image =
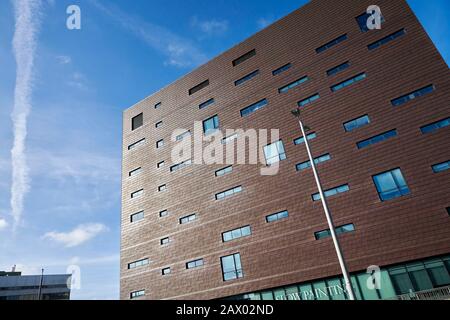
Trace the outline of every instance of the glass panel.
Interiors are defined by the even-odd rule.
[[[325,281],[319,281],[313,283],[314,291],[317,300],[330,300],[329,293]]]
[[[440,286],[449,285],[450,283],[450,277],[445,267],[443,262],[438,260],[432,260],[434,261],[427,262],[425,263],[425,267],[428,271],[429,272],[432,279],[431,279],[435,287],[436,286]]]
[[[367,281],[369,280],[370,274],[364,273],[357,275],[357,277],[362,293],[363,299],[366,300],[379,300],[378,294],[376,289],[369,289]]]
[[[261,300],[274,300],[273,294],[272,291],[265,291],[267,292],[262,292],[261,295]]]
[[[402,267],[398,267],[400,268],[393,268],[389,270],[389,273],[391,277],[392,282],[396,291],[398,295],[402,294],[406,294],[410,292],[411,290],[414,291],[414,288],[412,283],[406,270],[406,268]]]
[[[274,294],[275,300],[287,300],[286,294],[284,289],[276,289],[275,291],[274,289]]]
[[[332,279],[327,281],[327,285],[329,289],[330,294],[330,298],[333,300],[346,300],[346,297],[344,291],[345,288],[343,287],[339,278],[335,278],[337,279]]]
[[[300,285],[299,288],[301,292],[302,301],[303,300],[315,300],[315,296],[314,295],[312,286],[309,284],[303,284],[305,285]]]
[[[287,300],[301,300],[301,297],[299,293],[299,288],[296,286],[290,286],[292,287],[287,287],[285,291],[286,291],[286,296]]]
[[[380,275],[381,277],[380,288],[378,291],[380,294],[382,299],[387,299],[396,296],[396,294],[390,278],[388,273],[386,270],[382,270]]]
[[[431,289],[433,288],[433,285],[422,263],[418,264],[414,264],[408,265],[406,266],[408,273],[409,271],[410,278],[414,286],[416,291],[421,291]]]

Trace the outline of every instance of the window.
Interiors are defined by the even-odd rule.
[[[315,158],[314,161],[314,162],[316,165],[326,161],[331,160],[331,158],[330,154],[326,154]],[[307,162],[303,162],[296,165],[296,169],[297,171],[301,171],[311,167],[311,162],[309,161],[305,161]]]
[[[143,189],[136,191],[131,194],[131,198],[134,199],[142,196],[144,191]]]
[[[210,79],[206,80],[201,83],[190,89],[189,90],[189,95],[192,95],[208,86],[209,86],[209,80]]]
[[[158,128],[162,127],[163,123],[163,121],[158,121],[160,122],[155,123],[155,128]]]
[[[295,145],[299,145],[305,143],[305,139],[304,137],[300,137],[296,139],[295,138],[294,143]],[[317,136],[318,135],[314,132],[307,134],[307,137],[308,141],[315,139]]]
[[[284,93],[295,87],[296,87],[301,84],[309,80],[310,79],[306,76],[303,77],[293,82],[289,83],[289,84],[278,89],[279,94],[280,93]]]
[[[159,186],[158,189],[159,192],[162,192],[167,190],[166,184]]]
[[[133,214],[130,216],[130,222],[133,223],[144,219],[144,211],[140,211],[140,212]]]
[[[309,97],[298,102],[298,106],[300,107],[304,107],[309,104],[319,99],[320,97],[318,93],[315,94]]]
[[[278,162],[286,159],[286,155],[283,143],[280,139],[279,141],[276,142],[268,145],[264,147],[264,152],[266,163],[267,165],[271,165]]]
[[[335,227],[335,231],[336,235],[337,235],[354,231],[355,229],[353,224],[346,224],[346,225]],[[326,229],[326,230],[315,232],[315,236],[316,240],[319,240],[324,238],[331,237],[331,233],[330,229]]]
[[[169,214],[168,210],[163,210],[159,212],[159,217],[164,217],[169,215]]]
[[[132,130],[135,130],[143,125],[143,113],[140,114],[132,118]]]
[[[232,255],[221,257],[221,261],[223,277],[223,280],[226,281],[237,279],[243,277],[243,273],[241,263],[240,255],[241,254],[237,253]]]
[[[196,259],[198,260],[194,260],[186,263],[186,269],[191,269],[196,268],[202,266],[203,266],[204,262],[203,259]]]
[[[161,168],[164,167],[165,163],[165,161],[161,161],[157,163],[157,168]]]
[[[402,96],[395,99],[391,100],[391,104],[394,106],[398,106],[406,103],[417,98],[433,92],[435,88],[434,85],[429,85],[427,86],[422,88],[414,91]]]
[[[324,190],[324,194],[326,198],[342,193],[349,191],[350,189],[348,184],[346,184],[338,187],[332,188],[325,191]],[[320,194],[318,193],[312,195],[313,201],[317,201],[321,200]]]
[[[139,260],[138,260],[128,264],[128,269],[133,269],[144,266],[149,264],[149,259],[147,258]]]
[[[203,130],[206,135],[211,133],[215,131],[219,128],[219,119],[217,115],[214,116],[203,121]]]
[[[268,103],[267,99],[263,99],[263,100],[257,102],[245,108],[240,111],[241,115],[241,117],[247,116],[252,113],[266,106]]]
[[[177,136],[176,137],[176,141],[181,141],[186,137],[191,136],[191,132],[192,131],[188,130]]]
[[[185,216],[179,219],[181,225],[182,224],[186,224],[191,222],[195,220],[196,220],[196,214],[190,214],[192,215]]]
[[[242,192],[242,186],[238,186],[222,192],[216,194],[215,196],[216,200],[220,200],[234,195],[234,194]]]
[[[168,275],[171,273],[171,268],[169,267],[162,269],[162,274],[163,276]]]
[[[329,42],[316,49],[316,53],[320,53],[325,51],[330,48],[342,42],[348,38],[346,33]]]
[[[128,150],[131,150],[136,149],[141,146],[145,144],[145,138],[142,139],[128,146]]]
[[[185,161],[184,161],[178,164],[171,166],[170,171],[173,172],[177,171],[186,167],[192,164],[192,160],[190,159]]]
[[[385,37],[375,42],[368,45],[368,49],[371,50],[372,50],[376,49],[385,44],[407,33],[405,29],[402,29]]]
[[[160,243],[161,245],[165,245],[169,244],[170,240],[170,238],[168,237],[166,237],[162,239],[161,238]]]
[[[268,223],[276,221],[287,218],[288,216],[289,215],[287,210],[286,210],[266,216],[266,222],[268,222]]]
[[[450,207],[446,207],[446,210],[449,216],[450,216]]]
[[[214,98],[212,98],[204,102],[199,105],[199,109],[203,109],[208,107],[209,106],[215,103],[215,102]]]
[[[436,164],[432,166],[433,172],[436,173],[442,172],[448,170],[450,167],[450,159],[449,161],[441,162],[443,163]]]
[[[145,290],[138,290],[140,291],[135,291],[130,293],[130,299],[135,299],[141,297],[145,295]]]
[[[272,72],[273,76],[275,76],[284,72],[285,71],[286,71],[292,67],[291,63],[287,63],[289,64],[284,65],[281,67],[273,71]]]
[[[163,103],[159,102],[154,105],[154,109],[158,109],[163,105],[161,104]]]
[[[355,18],[361,31],[361,32],[365,32],[369,31],[369,29],[367,25],[368,24],[368,20],[371,15],[371,14],[366,13],[366,12]],[[381,23],[384,23],[385,21],[383,15],[381,18]]]
[[[233,141],[238,138],[238,136],[237,133],[233,134],[229,136],[222,139],[221,142],[223,144],[227,144]]]
[[[364,72],[346,80],[331,87],[331,91],[334,92],[338,91],[353,84],[362,80],[366,78],[366,74]]]
[[[156,144],[156,147],[159,148],[163,147],[164,145],[164,140],[162,139],[160,140],[158,140]]]
[[[142,172],[142,168],[140,167],[138,168],[137,168],[129,172],[129,177],[132,177],[137,175],[141,173]]]
[[[232,172],[233,169],[231,165],[216,171],[215,174],[216,177],[224,176],[225,175]]]
[[[381,201],[385,201],[393,199],[401,196],[408,195],[410,191],[400,169],[399,168],[389,171],[373,176],[373,180],[379,195]]]
[[[225,242],[226,242],[251,235],[251,230],[250,226],[246,226],[239,228],[229,231],[222,233],[222,241]]]
[[[375,136],[365,140],[358,142],[357,145],[358,149],[361,149],[369,146],[383,141],[391,138],[397,136],[397,132],[396,129],[389,131]]]
[[[420,129],[423,134],[430,133],[431,133],[439,129],[446,127],[450,125],[450,117],[445,119],[444,119],[430,124],[422,127]]]
[[[350,132],[356,129],[364,126],[370,123],[370,119],[368,115],[365,115],[360,117],[349,121],[343,124],[346,132]]]
[[[328,76],[332,76],[350,67],[350,62],[348,61],[341,64],[326,71],[326,72]]]
[[[256,55],[256,50],[254,49],[248,52],[236,59],[232,61],[233,66],[236,66],[251,58]]]
[[[255,70],[249,74],[239,79],[234,82],[235,86],[238,86],[250,80],[255,77],[259,74],[259,70]]]

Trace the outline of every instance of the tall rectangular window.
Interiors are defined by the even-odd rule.
[[[225,198],[230,197],[238,193],[242,192],[242,186],[238,186],[216,194],[215,196],[216,200],[220,200]]]
[[[128,269],[133,269],[144,266],[149,264],[149,259],[147,258],[139,260],[129,263],[128,265]]]
[[[197,259],[186,263],[186,269],[191,269],[199,267],[204,265],[204,262],[202,258],[201,259]]]
[[[397,136],[397,131],[398,130],[394,129],[381,134],[375,136],[365,140],[358,142],[357,143],[358,150],[380,142],[387,140],[396,136]]]
[[[423,126],[420,129],[423,134],[431,133],[436,131],[442,128],[446,127],[450,125],[450,117],[445,119]]]
[[[232,230],[222,233],[222,241],[225,242],[231,241],[239,238],[244,237],[251,235],[251,230],[250,226],[247,226],[243,227]]]
[[[142,168],[140,167],[138,168],[137,168],[129,172],[129,177],[132,177],[138,175],[142,172]]]
[[[264,107],[268,104],[267,99],[263,99],[263,100],[257,102],[245,108],[240,111],[241,115],[241,117],[247,116],[252,113]]]
[[[142,139],[128,146],[128,150],[133,150],[138,148],[139,147],[140,147],[145,144],[146,141],[145,138]]]
[[[131,215],[130,218],[130,222],[133,223],[144,219],[144,211],[141,211]]]
[[[345,225],[339,226],[335,228],[335,231],[336,235],[337,235],[354,231],[355,229],[353,224],[347,224]],[[331,232],[330,229],[326,229],[326,230],[315,232],[315,236],[316,240],[321,240],[319,239],[327,238],[331,236]]]
[[[316,49],[316,53],[320,53],[325,51],[334,46],[342,42],[348,38],[347,35],[348,34],[344,34],[319,47]]]
[[[294,140],[294,144],[297,145],[303,144],[305,143],[305,139],[304,137],[300,137]],[[308,141],[315,139],[317,136],[318,135],[314,132],[307,134],[307,137]]]
[[[448,161],[447,161],[433,165],[432,168],[434,173],[437,173],[445,171],[449,169],[450,167],[450,160]]]
[[[144,192],[144,190],[142,189],[137,191],[136,191],[131,194],[131,199],[134,199],[142,196]]]
[[[342,193],[349,191],[350,189],[348,184],[346,184],[338,187],[332,188],[325,191],[324,192],[325,197],[327,198]],[[321,197],[319,193],[316,193],[312,195],[312,197],[313,201],[317,201],[321,200]]]
[[[238,86],[250,80],[255,77],[259,74],[259,70],[255,70],[249,74],[239,79],[234,82],[235,86]]]
[[[208,107],[209,106],[215,103],[215,102],[214,98],[212,98],[204,102],[199,105],[199,109],[203,109]]]
[[[190,89],[189,90],[189,95],[192,95],[201,90],[209,86],[209,79],[208,79]]]
[[[278,89],[279,94],[280,93],[284,93],[290,90],[291,89],[296,87],[305,82],[309,80],[310,79],[306,76],[303,77],[286,85]]]
[[[356,129],[364,126],[370,123],[370,119],[368,115],[365,115],[360,117],[349,121],[344,123],[344,128],[346,132],[350,132]]]
[[[320,97],[318,93],[317,93],[313,95],[308,97],[308,98],[302,100],[298,102],[298,106],[300,107],[304,107],[319,99]]]
[[[244,54],[238,58],[232,61],[232,65],[235,66],[236,66],[251,58],[256,55],[256,50],[254,49]]]
[[[324,154],[324,155],[314,158],[314,162],[316,165],[321,163],[324,162],[331,160],[331,155],[329,154]],[[309,161],[305,161],[307,162],[303,162],[296,165],[296,169],[297,171],[301,171],[311,167],[311,162]]]
[[[385,201],[389,200],[406,195],[410,194],[410,191],[400,169],[399,168],[378,174],[373,176],[373,180],[379,195],[381,201]]]
[[[243,277],[243,270],[242,270],[240,254],[236,253],[228,256],[221,257],[221,261],[223,277],[223,280],[226,281],[237,279]]]
[[[427,86],[419,89],[399,97],[392,100],[391,99],[391,104],[394,106],[398,106],[406,103],[417,98],[433,92],[435,88],[434,85],[429,85]]]
[[[406,30],[404,29],[402,29],[398,31],[393,33],[374,42],[368,45],[368,49],[371,50],[373,50],[378,48],[381,46],[406,34]]]
[[[130,299],[135,299],[140,297],[145,296],[145,290],[138,290],[140,291],[135,291],[130,293]]]
[[[273,76],[275,76],[284,72],[291,68],[291,63],[287,63],[289,64],[283,65],[282,67],[275,69],[277,70],[272,71]]]
[[[164,141],[162,138],[160,141],[159,139],[156,143],[156,148],[158,148],[158,149],[164,146]]]
[[[332,86],[331,89],[332,92],[336,92],[342,89],[360,81],[361,81],[366,78],[366,73],[361,73],[357,75],[344,81]]]
[[[196,220],[196,214],[191,214],[186,216],[185,216],[179,219],[180,224],[186,224],[191,222],[195,220]]]
[[[332,76],[350,67],[350,62],[348,61],[330,69],[326,72],[328,76]]]
[[[279,141],[276,142],[268,145],[264,147],[264,152],[266,163],[267,165],[271,165],[275,163],[286,159],[286,155],[283,143],[280,139]]]
[[[224,176],[225,175],[232,172],[233,169],[231,165],[216,171],[215,174],[216,177]]]
[[[132,118],[132,130],[135,130],[143,125],[143,113],[140,114]]]
[[[219,127],[219,119],[217,115],[214,116],[203,121],[203,130],[206,135],[212,133],[218,129]]]
[[[279,212],[266,216],[266,222],[268,223],[276,221],[287,218],[289,215],[287,210],[285,210],[280,212]]]

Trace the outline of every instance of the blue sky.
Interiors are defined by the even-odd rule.
[[[12,191],[12,150],[15,134],[12,118],[17,69],[12,44],[15,27],[13,1],[0,1],[0,269],[9,269],[15,264],[26,273],[37,273],[42,266],[49,273],[64,273],[68,265],[75,264],[81,267],[81,289],[73,291],[72,297],[76,299],[118,299],[119,288],[121,118],[123,110],[185,74],[204,62],[245,39],[268,24],[296,9],[306,2],[302,0],[277,1],[197,0],[171,1],[149,0],[83,0],[42,0],[39,17],[33,16],[33,26],[39,26],[36,42],[31,101],[32,109],[28,117],[25,155],[28,171],[27,192],[23,192],[23,211],[18,221],[14,220],[10,202]],[[410,0],[410,4],[449,65],[450,59],[450,2],[443,0]],[[82,15],[82,29],[75,31],[66,29],[66,8],[72,4],[80,5]]]

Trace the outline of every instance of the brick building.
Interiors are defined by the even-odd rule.
[[[414,291],[432,290],[450,285],[450,182],[449,175],[450,145],[450,75],[448,67],[404,0],[378,0],[383,16],[381,30],[368,30],[366,9],[373,1],[344,1],[314,0],[125,111],[123,117],[123,161],[121,234],[121,299],[346,299],[339,266],[327,225],[298,125],[290,111],[298,106],[303,110],[302,117],[311,129],[308,136],[336,226],[358,299],[387,299]],[[199,165],[189,159],[175,164],[170,155],[177,142],[191,137],[195,122],[202,123],[204,129],[279,129],[280,141],[260,148],[267,161],[279,165],[278,175],[266,176],[260,174],[261,164]],[[366,270],[371,265],[380,266],[381,289],[370,287]],[[181,128],[187,131],[173,140],[172,133]]]

